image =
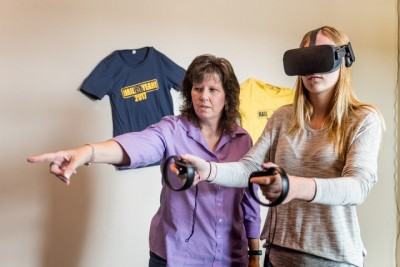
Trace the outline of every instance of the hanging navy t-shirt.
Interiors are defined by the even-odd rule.
[[[185,74],[185,70],[159,51],[152,47],[142,47],[144,48],[125,50],[117,50],[112,53],[101,61],[85,80],[80,90],[92,98],[100,100],[107,94],[110,99],[113,123],[113,137],[121,134],[134,131],[141,131],[150,125],[160,121],[161,118],[167,115],[173,115],[173,100],[170,92],[171,88],[179,90]]]

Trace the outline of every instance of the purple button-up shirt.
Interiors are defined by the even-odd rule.
[[[176,192],[163,185],[160,198],[160,206],[151,223],[149,242],[151,251],[167,260],[167,266],[248,266],[247,250],[248,246],[248,238],[259,238],[261,221],[259,205],[253,200],[245,188],[230,188],[202,182],[198,184],[196,219],[194,227],[194,232],[188,242],[184,241],[191,235],[195,197],[195,187],[182,191]],[[202,135],[199,128],[188,122],[187,118],[180,116],[167,116],[157,123],[140,132],[127,133],[114,138],[123,148],[130,158],[130,167],[134,168],[147,165],[162,160],[161,169],[166,158],[170,156],[190,153],[198,156],[208,161],[226,162],[239,160],[252,146],[251,138],[245,130],[239,127],[234,133],[222,136],[215,152],[210,149]],[[156,177],[143,177],[143,179],[161,179],[161,175]]]

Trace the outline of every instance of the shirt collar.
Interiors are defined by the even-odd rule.
[[[186,116],[178,115],[178,122],[187,132],[189,137],[191,137],[196,140],[202,140],[203,138],[200,129],[193,124],[189,122],[189,121]],[[228,135],[224,134],[221,138],[221,139],[220,143],[223,144],[237,136],[239,136],[247,134],[247,132],[241,127],[237,127],[233,132]]]

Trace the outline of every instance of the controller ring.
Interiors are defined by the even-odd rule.
[[[265,170],[257,171],[253,172],[250,176],[248,185],[250,194],[256,202],[263,206],[269,207],[273,207],[281,204],[286,198],[288,194],[289,190],[289,180],[287,175],[283,168],[279,167],[272,167]],[[274,201],[269,203],[262,202],[256,195],[254,190],[253,183],[249,182],[252,177],[266,176],[273,175],[276,170],[280,175],[282,180],[282,188],[280,196]]]
[[[182,191],[186,190],[192,186],[194,180],[195,174],[195,168],[191,166],[187,165],[186,165],[182,162],[178,156],[169,156],[164,163],[162,173],[162,178],[164,182],[171,190],[176,191]],[[168,171],[169,163],[173,158],[179,170],[179,175],[187,173],[186,174],[186,178],[187,176],[185,183],[180,187],[179,188],[173,187],[168,176]]]

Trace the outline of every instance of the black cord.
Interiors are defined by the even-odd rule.
[[[193,212],[192,227],[191,232],[189,236],[185,241],[185,242],[189,242],[189,241],[192,236],[194,232],[194,230],[196,219],[197,215],[196,217],[197,203],[198,189],[198,185],[196,185],[195,188],[195,200],[194,205]]]
[[[269,226],[269,232],[267,249],[264,261],[264,267],[272,267],[272,265],[269,258],[270,257],[270,253],[272,249],[272,245],[275,237],[277,223],[277,219],[278,215],[277,208],[275,205],[274,207],[270,207],[271,217],[270,215]]]

